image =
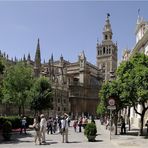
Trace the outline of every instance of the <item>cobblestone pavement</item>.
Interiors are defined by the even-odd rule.
[[[120,135],[114,136],[116,135],[111,135],[111,141],[110,138],[110,134],[109,130],[106,130],[105,127],[106,126],[100,125],[100,122],[98,120],[96,121],[98,134],[96,138],[96,142],[88,142],[86,137],[84,135],[83,130],[81,133],[77,132],[74,132],[73,127],[70,127],[69,130],[69,143],[62,143],[62,138],[60,134],[56,133],[57,134],[52,134],[46,135],[46,144],[42,145],[35,145],[34,140],[34,131],[28,131],[26,136],[25,134],[19,135],[19,133],[15,133],[13,136],[11,141],[7,142],[2,141],[0,144],[0,148],[34,148],[38,147],[59,148],[96,148],[100,147],[101,148],[119,148],[126,147],[131,148],[129,147],[135,148],[139,148],[137,147],[143,148],[147,148],[148,146],[148,139],[144,139],[143,137],[137,136],[124,135]]]

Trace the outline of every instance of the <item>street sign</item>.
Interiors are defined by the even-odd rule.
[[[114,110],[116,109],[116,106],[107,106],[107,109]]]
[[[114,106],[115,104],[115,100],[112,98],[111,97],[108,101],[109,106]]]

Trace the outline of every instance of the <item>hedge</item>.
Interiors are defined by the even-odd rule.
[[[0,128],[2,128],[5,121],[10,121],[12,125],[12,129],[15,129],[20,128],[21,124],[21,117],[17,116],[8,116],[4,117],[6,116],[1,116],[0,119]],[[26,121],[27,119],[27,128],[28,126],[33,124],[33,117],[27,117]]]

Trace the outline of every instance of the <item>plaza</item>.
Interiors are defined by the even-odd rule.
[[[105,129],[105,126],[100,124],[100,120],[96,120],[97,130],[97,134],[96,141],[94,142],[88,142],[86,137],[84,135],[83,130],[81,133],[77,132],[74,132],[73,126],[69,127],[69,143],[62,143],[62,136],[58,133],[46,135],[46,144],[42,145],[35,145],[34,140],[34,134],[35,132],[33,130],[29,131],[27,131],[27,135],[24,134],[20,135],[19,133],[15,133],[13,136],[11,141],[7,142],[1,141],[0,144],[0,148],[31,148],[42,147],[61,148],[92,148],[90,147],[96,148],[100,147],[101,148],[121,148],[125,147],[132,148],[138,148],[138,147],[142,148],[146,148],[148,144],[148,140],[144,137],[132,135],[133,134],[121,135],[115,135],[112,133],[110,138],[110,131]]]

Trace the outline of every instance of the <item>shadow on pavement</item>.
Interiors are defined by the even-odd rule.
[[[22,142],[20,143],[27,142],[33,142],[34,139],[32,139],[32,141],[27,140],[26,138],[26,140],[23,138],[32,137],[34,136],[29,133],[25,134],[24,133],[20,134],[19,132],[12,132],[12,135],[10,140],[8,141],[3,140],[3,138],[0,139],[0,143],[7,144],[12,144],[12,143],[16,144]]]
[[[57,144],[59,142],[45,142],[47,143],[42,143],[42,145],[46,145]]]
[[[103,142],[103,140],[96,140],[93,142]]]
[[[67,142],[70,143],[83,143],[80,141],[69,141],[71,142]]]

